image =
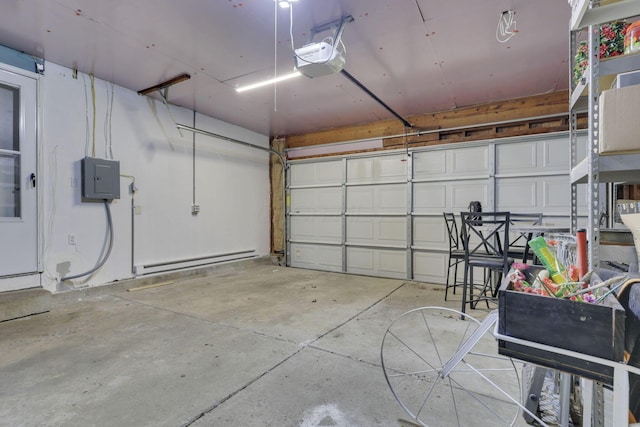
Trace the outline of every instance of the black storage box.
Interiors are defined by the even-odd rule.
[[[498,333],[504,335],[614,361],[621,362],[624,356],[625,311],[614,296],[609,296],[600,304],[587,303],[515,291],[508,277],[503,280],[498,293],[499,303],[499,314]],[[608,366],[566,356],[499,339],[499,350],[501,354],[554,369],[564,371],[607,384],[613,384],[613,368]],[[523,271],[530,284],[542,267],[535,266]]]

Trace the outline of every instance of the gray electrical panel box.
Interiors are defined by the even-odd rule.
[[[119,161],[85,157],[81,162],[82,184],[82,195],[83,201],[99,201],[116,199],[120,199],[120,184]]]

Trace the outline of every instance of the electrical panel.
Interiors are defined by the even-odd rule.
[[[116,199],[120,199],[120,174],[119,161],[85,157],[81,162],[82,186],[82,195],[83,201],[100,201]]]

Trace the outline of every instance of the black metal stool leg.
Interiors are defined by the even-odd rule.
[[[445,301],[447,300],[448,292],[448,290],[450,286],[449,280],[450,280],[451,260],[450,258],[449,260],[449,264],[447,272],[446,282],[445,289]],[[455,281],[454,283],[454,295],[455,293]]]
[[[467,300],[466,302],[467,292],[468,280],[469,272],[469,268],[467,264],[465,262],[464,269],[463,283],[462,300],[462,304],[461,311],[463,314],[466,312],[466,308]],[[465,320],[465,316],[461,316],[461,320]]]

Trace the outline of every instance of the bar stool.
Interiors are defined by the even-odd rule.
[[[527,243],[532,237],[530,233],[524,234],[517,231],[511,233],[509,247],[509,257],[520,260],[524,263],[528,261],[533,261],[534,256],[533,251],[529,250]],[[516,228],[519,226],[542,225],[543,213],[516,213],[510,212],[510,223],[511,229]]]
[[[454,213],[443,212],[443,215],[447,229],[449,240],[449,253],[447,274],[445,292],[445,302],[447,299],[449,288],[452,288],[454,295],[456,290],[457,285],[462,285],[462,282],[458,282],[457,276],[458,266],[459,264],[464,262],[465,253],[464,249],[460,247],[460,239],[457,225]],[[453,282],[450,282],[452,268],[453,270]]]
[[[510,212],[461,212],[462,226],[462,240],[465,252],[464,263],[464,274],[462,304],[462,312],[465,313],[467,303],[474,309],[479,301],[485,301],[488,307],[488,302],[495,299],[501,278],[507,274],[513,259],[508,257],[509,245],[509,234]],[[486,274],[479,288],[480,293],[474,297],[474,288],[478,287],[474,280],[474,268],[482,268]]]

